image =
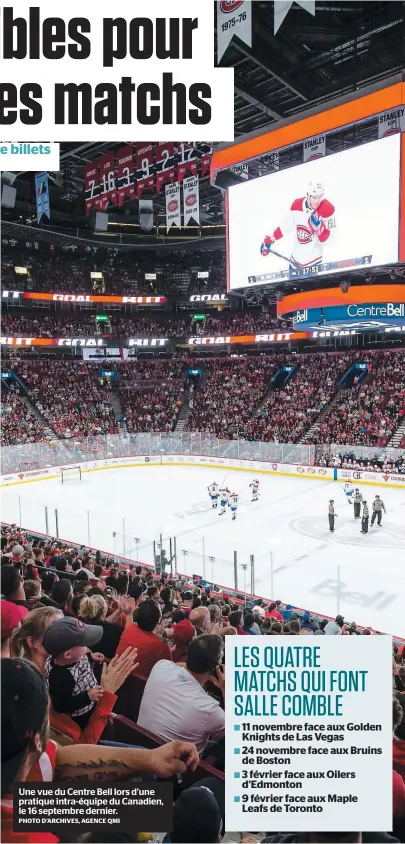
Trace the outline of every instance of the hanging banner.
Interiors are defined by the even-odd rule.
[[[252,46],[252,4],[251,0],[220,0],[217,3],[217,61],[220,61],[233,37],[236,36],[250,47]]]
[[[99,206],[102,211],[106,210],[109,204],[117,205],[117,187],[116,180],[115,157],[114,151],[104,153],[100,156],[99,161],[100,187],[100,201]]]
[[[49,220],[50,218],[49,183],[48,178],[48,172],[40,172],[35,175],[36,209],[37,207],[37,222],[40,223],[44,213]]]
[[[151,142],[147,144],[137,144],[136,149],[136,196],[139,198],[144,190],[151,192],[155,190],[155,177],[153,146]]]
[[[405,107],[399,107],[379,115],[378,122],[378,135],[379,139],[394,134],[405,131]]]
[[[175,166],[174,145],[170,142],[164,143],[156,143],[156,189],[158,193],[163,184],[169,181],[173,183],[175,180]]]
[[[180,193],[180,186],[177,182],[176,184],[166,184],[166,221],[167,233],[172,226],[181,227]]]
[[[178,176],[178,182],[181,183],[183,179],[188,173],[196,175],[198,170],[198,158],[196,149],[192,144],[185,142],[181,142],[178,146],[178,166],[177,170]]]
[[[133,149],[132,145],[128,145],[117,150],[117,177],[118,199],[118,205],[121,206],[125,200],[134,198],[135,194],[135,177],[133,157]]]
[[[199,144],[198,147],[202,154],[201,157],[201,175],[203,176],[210,172],[210,167],[212,151],[212,145],[207,143]]]
[[[190,221],[193,219],[198,226],[200,224],[199,205],[199,176],[191,176],[183,180],[183,197],[184,219],[184,226],[187,226]]]
[[[274,34],[275,36],[280,27],[293,4],[293,0],[275,0],[274,5]],[[314,16],[315,14],[315,0],[296,0],[297,5]]]
[[[84,170],[84,182],[85,202],[86,214],[89,214],[93,207],[99,208],[99,194],[100,190],[99,167],[99,161],[95,160],[85,165]]]
[[[303,162],[313,161],[326,155],[326,135],[320,135],[310,139],[305,140],[303,143]]]

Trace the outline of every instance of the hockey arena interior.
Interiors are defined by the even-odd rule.
[[[222,650],[227,635],[390,635],[393,642],[394,737],[393,742],[394,811],[392,828],[368,837],[356,832],[322,841],[405,841],[405,84],[403,80],[404,2],[315,3],[315,17],[295,3],[274,35],[272,2],[253,4],[253,46],[232,39],[220,63],[235,68],[235,143],[61,143],[60,173],[2,173],[1,468],[2,504],[2,658],[22,658],[48,677],[51,733],[84,747],[108,740],[151,750],[156,775],[175,782],[174,829],[162,835],[138,831],[121,838],[65,837],[65,841],[269,842],[273,841],[322,842],[318,836],[228,833],[224,819],[224,732]],[[48,663],[58,652],[50,630],[77,621],[104,630],[96,648],[108,667],[117,655],[120,670],[103,673],[97,660],[89,671],[90,703],[73,714]],[[198,678],[211,706],[205,729],[198,701],[191,732],[180,682],[155,676],[166,659]],[[173,741],[196,744],[196,760],[182,779],[173,761]],[[12,832],[12,801],[2,800],[3,841],[60,840]],[[8,731],[12,667],[3,672],[3,728]],[[167,708],[145,705],[150,675]],[[196,786],[209,778],[216,797]],[[6,774],[2,797],[10,793],[13,780]],[[47,761],[54,772],[56,756],[46,746]],[[11,758],[11,738],[2,743]],[[25,704],[29,711],[28,670]]]

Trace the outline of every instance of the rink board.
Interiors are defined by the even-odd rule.
[[[205,457],[196,455],[169,455],[160,456],[156,455],[112,458],[89,461],[77,464],[84,473],[104,470],[114,468],[131,468],[143,466],[188,466],[221,467],[225,469],[294,477],[304,477],[316,480],[338,481],[343,482],[348,480],[355,484],[369,484],[387,487],[405,488],[405,475],[389,473],[341,469],[283,463],[265,462],[243,459]],[[57,466],[24,472],[11,473],[0,476],[0,486],[12,486],[44,480],[58,479],[62,468],[72,468],[72,462],[63,466]]]

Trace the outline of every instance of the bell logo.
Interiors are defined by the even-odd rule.
[[[221,0],[220,5],[221,11],[226,14],[233,12],[237,9],[243,4],[244,0]]]
[[[186,205],[189,206],[193,206],[196,202],[196,195],[194,194],[190,194],[190,195],[186,197],[185,202]]]
[[[170,212],[174,212],[177,210],[179,205],[178,200],[171,200],[168,204],[168,211]]]

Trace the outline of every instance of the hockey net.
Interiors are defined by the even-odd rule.
[[[72,466],[68,467],[63,467],[60,471],[62,484],[69,480],[82,480],[82,472],[80,466]]]

